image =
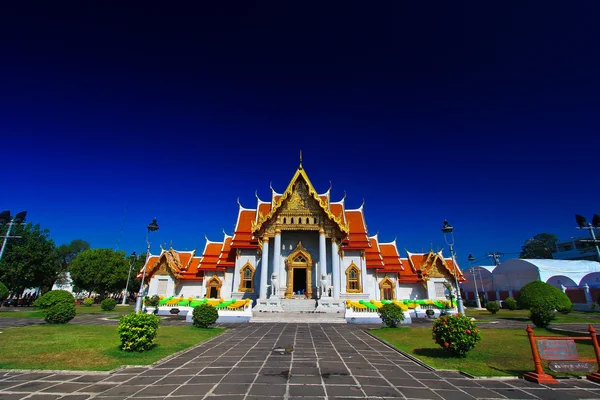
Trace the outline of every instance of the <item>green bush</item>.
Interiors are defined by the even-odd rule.
[[[36,300],[33,305],[38,308],[45,310],[49,309],[53,306],[60,303],[71,304],[75,305],[75,299],[71,293],[67,291],[63,290],[51,290]]]
[[[492,314],[496,314],[500,309],[500,307],[498,303],[494,301],[492,302],[488,302],[487,306],[486,304],[486,309]]]
[[[0,306],[3,301],[7,299],[9,295],[9,291],[7,287],[1,282],[0,283]]]
[[[83,304],[84,306],[88,306],[88,307],[93,305],[94,303],[94,299],[88,297],[83,300]]]
[[[61,302],[63,303],[58,303],[49,308],[45,310],[45,315],[44,320],[49,324],[64,324],[71,320],[75,317],[76,313],[75,309],[75,305],[67,302]]]
[[[385,304],[380,308],[378,309],[378,313],[382,321],[386,326],[390,328],[394,328],[398,326],[403,320],[404,316],[403,312],[400,307],[392,303]]]
[[[510,297],[508,297],[508,298],[504,300],[504,307],[510,310],[516,310],[517,308],[517,302],[514,298]]]
[[[160,318],[152,314],[133,313],[121,316],[117,331],[120,337],[121,343],[120,348],[125,351],[136,351],[141,352],[149,350],[153,347],[155,338],[158,332],[160,322]]]
[[[554,307],[546,304],[535,306],[530,309],[530,313],[529,318],[537,327],[543,328],[548,326],[551,321],[555,318]]]
[[[194,307],[192,316],[193,325],[200,328],[206,328],[213,324],[217,321],[218,317],[218,313],[215,307],[207,303]]]
[[[466,357],[467,353],[474,348],[481,339],[481,335],[474,322],[468,317],[461,314],[455,315],[447,315],[437,318],[434,322],[432,333],[432,339],[446,351],[454,356],[461,357]]]
[[[144,300],[146,306],[152,307],[156,307],[159,306],[160,300],[160,296],[156,295],[150,297],[146,296]]]
[[[573,307],[572,303],[568,305],[561,304],[559,307],[556,308],[558,312],[562,313],[563,314],[567,314],[573,311]]]
[[[533,281],[522,287],[518,296],[517,301],[519,308],[526,309],[539,308],[540,306],[559,310],[564,310],[569,313],[572,308],[572,304],[568,296],[559,289],[549,284],[539,281]]]
[[[101,306],[102,310],[106,311],[110,311],[114,309],[116,306],[116,300],[112,298],[106,298],[101,302]]]

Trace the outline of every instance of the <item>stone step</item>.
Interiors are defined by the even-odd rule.
[[[250,322],[253,323],[329,323],[344,324],[346,321],[343,314],[300,313],[268,313],[254,312]]]
[[[287,312],[300,312],[311,313],[315,311],[317,305],[315,300],[309,299],[282,299],[281,304],[283,309]]]

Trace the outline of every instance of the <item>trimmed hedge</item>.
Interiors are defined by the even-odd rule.
[[[7,287],[1,282],[0,283],[0,306],[3,301],[7,299],[9,295],[9,291]]]
[[[120,350],[129,351],[136,351],[141,352],[149,350],[154,346],[154,340],[158,332],[160,322],[160,318],[152,314],[133,313],[121,316],[117,331],[120,337],[121,343]]]
[[[558,310],[563,310],[566,314],[572,310],[572,304],[568,296],[559,289],[547,283],[539,281],[533,281],[523,286],[518,295],[517,302],[519,308],[525,309],[538,308],[541,306]]]
[[[378,313],[382,321],[386,326],[390,328],[394,328],[398,326],[403,321],[404,317],[403,311],[400,307],[392,303],[385,304],[380,308],[378,309]]]
[[[69,303],[75,305],[75,299],[73,295],[69,292],[64,290],[51,290],[36,300],[33,305],[38,308],[44,310],[48,309],[57,304],[62,303]]]
[[[84,306],[88,306],[88,307],[93,305],[94,303],[94,299],[88,297],[83,300],[83,304]]]
[[[116,300],[112,298],[106,298],[101,302],[101,306],[102,310],[106,311],[110,311],[114,309],[116,306]]]
[[[65,302],[63,303],[58,303],[54,305],[45,311],[45,318],[46,323],[51,324],[64,324],[68,322],[74,318],[76,314],[75,305]]]
[[[218,318],[218,312],[215,307],[206,303],[195,307],[192,315],[193,325],[200,328],[207,328],[216,322]]]
[[[486,305],[486,309],[492,314],[496,314],[500,309],[500,307],[498,303],[494,301],[491,301]]]
[[[161,301],[160,298],[160,296],[156,295],[149,297],[147,296],[145,297],[144,302],[147,307],[157,307]]]
[[[516,310],[517,308],[517,302],[514,298],[510,297],[509,297],[504,300],[504,307],[510,310]]]

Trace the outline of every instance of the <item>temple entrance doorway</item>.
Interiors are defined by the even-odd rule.
[[[286,267],[287,277],[285,297],[287,298],[291,298],[300,291],[300,294],[305,293],[306,297],[312,298],[313,289],[312,286],[313,262],[310,253],[303,247],[301,242],[299,242],[295,250],[290,254],[286,260]]]
[[[304,294],[306,290],[306,268],[294,268],[293,271],[294,276],[293,277],[293,290],[294,294]]]

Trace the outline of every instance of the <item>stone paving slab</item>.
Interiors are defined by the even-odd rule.
[[[228,331],[212,340],[155,366],[124,368],[111,373],[46,373],[0,372],[0,400],[23,399],[62,399],[78,400],[99,399],[114,400],[129,399],[204,399],[209,400],[250,399],[304,399],[472,399],[600,399],[600,385],[584,380],[568,380],[552,386],[539,385],[516,379],[471,379],[452,371],[434,371],[415,362],[368,335],[364,326],[333,324],[238,324],[229,326]],[[290,352],[282,354],[272,350],[277,347],[292,348]]]

